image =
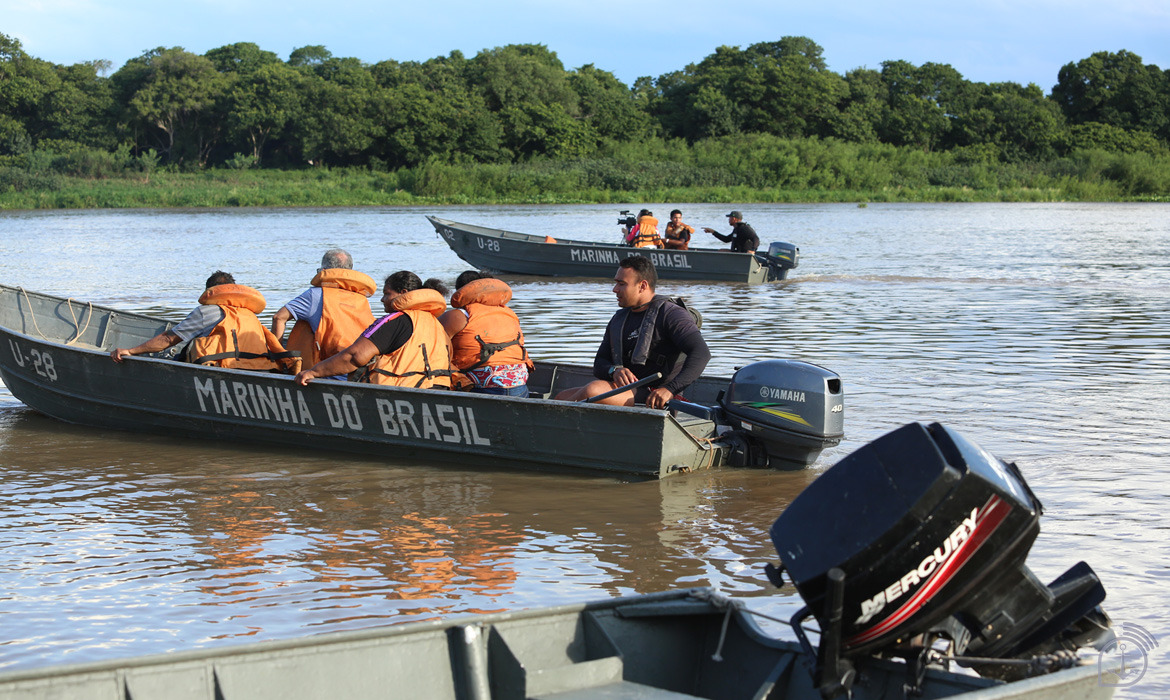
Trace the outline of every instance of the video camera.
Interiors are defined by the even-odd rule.
[[[618,218],[617,224],[630,229],[637,224],[637,218],[628,210],[623,210],[619,213],[622,218]]]

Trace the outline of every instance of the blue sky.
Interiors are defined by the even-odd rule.
[[[980,0],[966,3],[914,0],[891,3],[856,0],[741,0],[735,3],[683,0],[561,2],[557,0],[488,2],[463,0],[424,2],[352,0],[183,0],[0,0],[0,32],[19,39],[29,54],[61,65],[104,58],[116,67],[152,48],[179,46],[198,54],[234,42],[253,42],[285,59],[293,48],[322,44],[337,57],[355,57],[370,63],[388,59],[421,61],[458,50],[470,57],[480,50],[519,42],[548,45],[570,70],[591,62],[629,84],[641,75],[655,77],[698,61],[722,45],[742,47],[787,36],[807,36],[822,47],[829,68],[841,74],[858,67],[878,69],[884,60],[904,59],[918,65],[930,61],[950,64],[970,81],[1034,83],[1049,92],[1061,66],[1100,51],[1130,50],[1149,63],[1170,70],[1170,3],[1165,0]]]

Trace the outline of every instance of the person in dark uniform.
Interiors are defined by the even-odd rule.
[[[759,245],[759,239],[753,228],[743,220],[742,212],[732,211],[727,215],[729,224],[734,228],[730,234],[721,234],[710,228],[704,226],[704,231],[710,233],[723,242],[731,242],[731,252],[756,252]]]
[[[653,263],[644,256],[630,256],[620,262],[613,289],[620,308],[608,324],[594,361],[593,372],[596,379],[585,386],[566,389],[555,397],[560,400],[581,401],[633,383],[661,371],[664,378],[645,386],[602,399],[599,403],[631,406],[641,402],[652,408],[663,408],[672,399],[699,378],[710,359],[710,351],[690,311],[669,297],[655,294],[657,275]]]

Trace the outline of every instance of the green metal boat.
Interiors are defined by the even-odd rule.
[[[799,248],[787,243],[772,242],[767,253],[733,253],[727,250],[693,248],[686,250],[640,248],[501,230],[427,216],[439,235],[460,258],[477,268],[497,272],[545,276],[611,278],[619,262],[630,255],[648,256],[655,265],[659,278],[670,280],[737,282],[755,284],[783,280],[799,263]]]
[[[186,651],[131,659],[0,673],[0,696],[8,700],[304,700],[326,698],[353,700],[404,698],[424,700],[644,700],[725,699],[820,700],[798,644],[768,637],[742,607],[703,588],[583,604],[385,627],[206,650]],[[918,697],[963,700],[1110,698],[1113,688],[1098,685],[1098,668],[1086,665],[1011,683],[935,668],[925,670]],[[853,700],[903,700],[906,665],[872,657],[859,665],[861,680],[853,688]]]
[[[578,471],[649,480],[695,470],[733,466],[800,468],[812,463],[826,446],[837,444],[843,435],[843,397],[840,377],[827,369],[801,362],[775,359],[741,369],[738,395],[732,378],[700,378],[670,410],[562,402],[548,399],[564,388],[581,385],[593,378],[590,367],[539,362],[528,384],[534,398],[514,398],[453,391],[424,390],[321,379],[301,388],[289,376],[200,366],[161,357],[137,356],[115,364],[108,355],[116,347],[133,347],[173,325],[160,319],[0,284],[0,376],[15,397],[46,415],[77,424],[196,437],[270,443],[332,451],[550,471]]]

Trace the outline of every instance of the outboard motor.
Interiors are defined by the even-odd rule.
[[[781,266],[790,269],[799,266],[799,248],[791,243],[783,242],[771,242],[767,251],[769,258],[777,259]]]
[[[768,268],[767,281],[777,281],[786,279],[788,271],[798,266],[799,262],[799,248],[792,244],[783,242],[774,242],[769,245],[767,253],[756,252],[755,256],[756,260]]]
[[[727,389],[719,400],[723,420],[734,428],[734,434],[724,436],[729,441],[741,436],[749,448],[738,452],[747,455],[739,466],[746,466],[762,461],[753,452],[763,451],[763,462],[774,468],[800,469],[814,462],[824,448],[838,444],[843,437],[844,403],[840,376],[820,366],[793,360],[766,360],[747,365],[735,372]],[[761,450],[750,450],[757,445]]]
[[[1025,565],[1026,556],[1039,531],[1041,505],[1014,464],[1005,463],[941,424],[911,423],[868,444],[834,465],[803,491],[773,524],[770,534],[780,558],[780,567],[768,566],[768,577],[779,587],[784,570],[808,606],[796,617],[816,616],[823,632],[816,658],[816,682],[826,697],[846,692],[852,679],[851,659],[868,654],[906,657],[915,667],[938,638],[950,639],[953,653],[980,658],[970,664],[986,676],[1010,677],[1026,667],[987,663],[986,658],[1007,659],[1057,653],[1109,636],[1108,617],[1097,607],[1106,594],[1093,570],[1082,561],[1046,587]]]

